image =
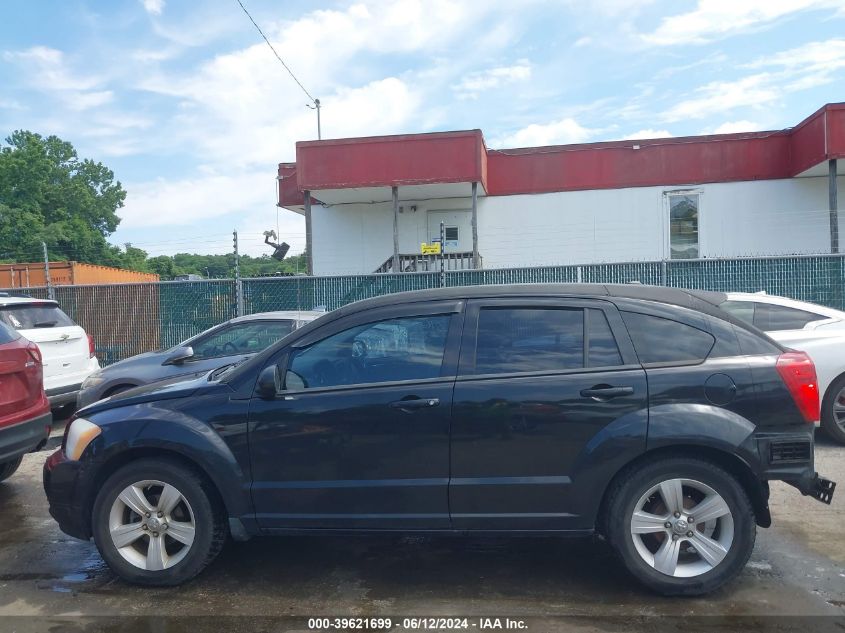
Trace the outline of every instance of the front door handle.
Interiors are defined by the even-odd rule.
[[[623,396],[634,394],[634,390],[631,386],[615,387],[607,385],[597,385],[589,389],[584,389],[580,391],[580,395],[585,398],[592,398],[596,400],[601,401]]]
[[[399,409],[408,412],[415,410],[437,407],[441,401],[437,398],[415,398],[402,399],[398,401],[390,402],[388,406],[392,408]]]

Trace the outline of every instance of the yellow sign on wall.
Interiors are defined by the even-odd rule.
[[[441,246],[439,242],[429,244],[425,243],[421,243],[421,254],[425,255],[434,254],[441,254]]]

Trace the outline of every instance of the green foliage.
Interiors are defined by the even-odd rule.
[[[178,275],[197,274],[207,278],[213,278],[232,277],[234,273],[234,254],[218,255],[207,255],[179,253],[173,256],[159,256],[147,260],[150,271],[157,273],[164,279],[172,278]],[[291,256],[280,262],[273,259],[268,255],[253,257],[246,255],[240,257],[241,277],[253,277],[283,273],[305,273],[307,265],[307,258],[305,254]]]
[[[55,136],[44,137],[28,131],[16,131],[6,139],[6,145],[0,147],[0,258],[13,261],[37,261],[41,259],[41,242],[45,241],[52,259],[68,259],[108,265],[121,265],[123,255],[120,249],[108,243],[106,237],[115,231],[120,221],[115,212],[123,206],[126,194],[119,181],[115,181],[113,172],[101,163],[79,158],[73,146]]]
[[[86,159],[80,160],[73,145],[55,136],[44,137],[30,131],[15,131],[0,147],[0,262],[40,262],[43,257],[41,242],[47,243],[49,258],[54,261],[71,260],[159,274],[162,279],[171,279],[177,275],[196,274],[209,278],[233,277],[234,271],[234,255],[204,255],[183,253],[149,258],[147,252],[128,243],[123,250],[106,240],[121,223],[116,213],[124,204],[126,193],[112,171],[101,163]],[[240,256],[241,276],[246,277],[306,271],[307,257],[303,254],[278,262],[267,255],[258,257]]]

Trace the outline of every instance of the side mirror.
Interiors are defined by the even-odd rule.
[[[163,365],[179,365],[194,357],[194,352],[191,346],[183,346],[175,349],[168,358],[164,361]]]
[[[266,399],[274,399],[281,390],[281,382],[278,367],[274,364],[263,369],[259,375],[256,390],[259,397]]]

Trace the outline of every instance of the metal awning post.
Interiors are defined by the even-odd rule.
[[[399,247],[399,232],[398,227],[399,205],[399,200],[398,187],[393,185],[392,190],[393,214],[393,255],[392,272],[395,273],[401,272],[400,268]]]
[[[480,269],[479,260],[478,238],[477,221],[477,182],[472,182],[472,211],[471,216],[472,238],[472,245],[473,269]]]
[[[309,189],[303,192],[304,196],[304,206],[306,225],[306,241],[307,263],[307,274],[312,277],[314,273],[313,264],[313,251],[312,228],[311,197]]]
[[[830,243],[831,253],[839,253],[839,248],[838,212],[837,189],[837,159],[829,159],[829,212],[830,234]]]

